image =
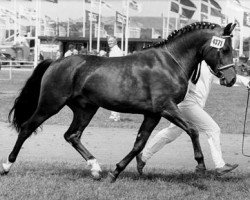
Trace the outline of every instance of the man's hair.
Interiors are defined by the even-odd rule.
[[[71,44],[69,45],[69,49],[71,49],[75,47],[73,46],[75,45]]]

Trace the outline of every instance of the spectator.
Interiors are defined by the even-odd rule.
[[[79,54],[86,55],[87,55],[87,49],[82,45],[80,50],[79,53]]]
[[[88,55],[93,55],[97,56],[98,54],[98,53],[96,49],[92,49],[92,51],[90,51],[89,50]]]
[[[28,41],[27,41],[26,37],[22,36],[21,37],[19,33],[17,33],[16,36],[15,40],[13,45],[16,46],[25,46],[29,47]]]
[[[121,50],[118,46],[117,44],[117,40],[115,36],[109,36],[107,39],[108,44],[110,49],[109,56],[110,57],[118,57],[123,56],[123,52]],[[115,121],[120,121],[120,113],[111,111],[111,115],[110,115],[109,119],[111,119]]]
[[[78,51],[76,50],[74,45],[72,44],[70,44],[69,47],[68,51],[64,54],[64,57],[67,57],[73,55],[77,55],[78,53]]]
[[[103,50],[100,50],[100,51],[98,55],[102,57],[107,57],[107,52]]]
[[[39,57],[39,61],[43,61],[44,60],[44,56],[42,51],[40,51]]]
[[[59,50],[57,50],[56,55],[56,59],[60,59],[62,56],[62,52]]]

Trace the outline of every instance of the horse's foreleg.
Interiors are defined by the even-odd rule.
[[[77,107],[70,106],[74,113],[74,118],[69,128],[65,134],[64,135],[65,140],[71,144],[81,155],[87,162],[87,163],[91,168],[91,173],[94,179],[99,179],[101,178],[100,174],[101,170],[100,166],[96,159],[83,145],[80,140],[81,138],[82,133],[96,112],[98,108],[99,107],[91,106],[89,105],[83,109],[80,107],[75,108]]]
[[[160,115],[156,115],[152,113],[153,114],[145,115],[144,116],[144,120],[140,128],[133,148],[126,157],[117,164],[116,165],[116,169],[112,172],[109,173],[109,176],[110,182],[114,182],[118,176],[125,168],[131,161],[134,157],[140,153],[144,147],[149,137],[153,130],[159,122],[161,117]]]
[[[191,124],[186,121],[182,116],[179,110],[176,105],[172,105],[174,106],[170,109],[162,111],[162,116],[168,120],[184,130],[190,137],[193,145],[194,153],[195,160],[197,161],[198,165],[196,168],[196,169],[198,172],[202,172],[206,170],[205,164],[204,161],[204,157],[201,148],[199,139],[199,135],[197,129]]]

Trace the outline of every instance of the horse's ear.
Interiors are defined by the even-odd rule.
[[[232,24],[233,23],[229,23],[224,29],[224,31],[223,35],[230,35],[232,32],[236,25],[236,23]]]

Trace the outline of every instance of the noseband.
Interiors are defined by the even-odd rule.
[[[233,63],[219,67],[218,68],[219,71],[232,67],[234,67],[234,63]]]

